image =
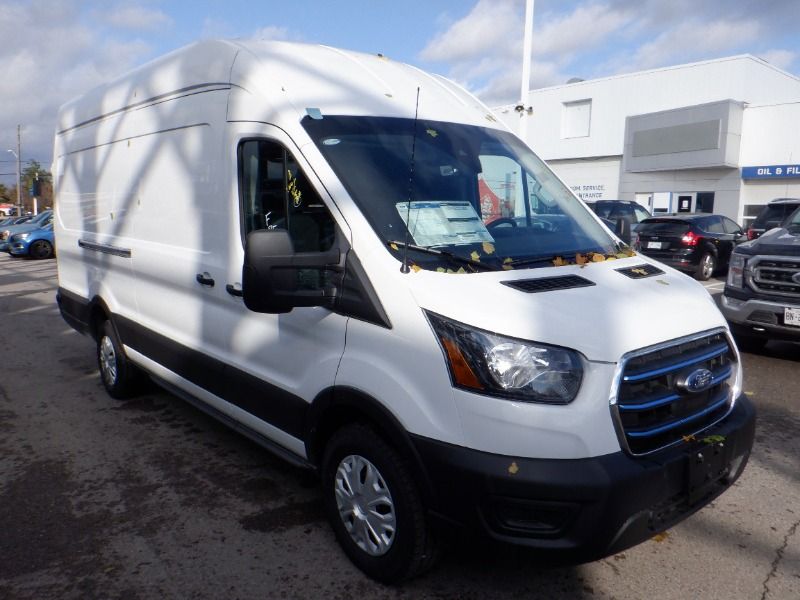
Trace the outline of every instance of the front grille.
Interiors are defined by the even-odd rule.
[[[800,260],[791,258],[771,257],[764,257],[758,256],[749,262],[748,267],[753,273],[748,283],[757,291],[767,294],[795,297],[800,297],[800,282],[794,278],[800,273]]]
[[[684,438],[698,434],[726,416],[732,405],[732,386],[737,367],[735,353],[723,331],[689,339],[677,340],[673,343],[633,353],[624,360],[615,403],[612,408],[626,446],[632,454],[641,455],[681,442]],[[699,391],[689,391],[686,381],[703,368],[712,374],[706,388]]]

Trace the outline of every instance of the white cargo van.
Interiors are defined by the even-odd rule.
[[[705,290],[690,278],[633,252],[608,230],[530,150],[471,95],[447,80],[377,56],[289,43],[205,41],[174,52],[62,107],[54,144],[60,309],[67,323],[95,339],[102,382],[114,398],[134,393],[137,376],[147,376],[295,463],[318,470],[331,523],[345,552],[366,574],[383,581],[399,581],[430,566],[441,534],[465,530],[540,550],[549,560],[589,561],[632,546],[688,516],[727,489],[743,471],[754,436],[754,409],[742,392],[742,365],[724,320]]]

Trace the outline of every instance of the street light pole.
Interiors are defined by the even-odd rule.
[[[12,154],[13,154],[16,160],[16,177],[17,199],[17,204],[18,216],[22,216],[21,182],[20,181],[21,176],[20,157],[21,150],[20,131],[20,125],[18,125],[17,134],[17,150],[9,149],[7,151]]]

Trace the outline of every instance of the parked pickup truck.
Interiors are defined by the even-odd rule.
[[[757,239],[737,246],[731,258],[729,272],[722,299],[721,308],[741,348],[754,350],[762,347],[769,339],[784,339],[800,341],[800,207],[786,218],[780,227],[769,230]]]

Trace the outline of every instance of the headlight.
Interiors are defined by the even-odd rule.
[[[578,354],[574,351],[547,345],[510,338],[473,328],[426,311],[428,319],[441,344],[454,386],[489,395],[524,401],[563,404],[571,402],[577,396],[582,378],[582,363]]]
[[[7,230],[6,230],[1,233],[0,234],[0,240],[4,240],[8,239],[9,235],[9,231]]]
[[[740,288],[740,289],[744,287],[744,271],[746,264],[746,260],[745,256],[741,254],[733,253],[730,260],[727,281],[727,285],[731,287]]]

